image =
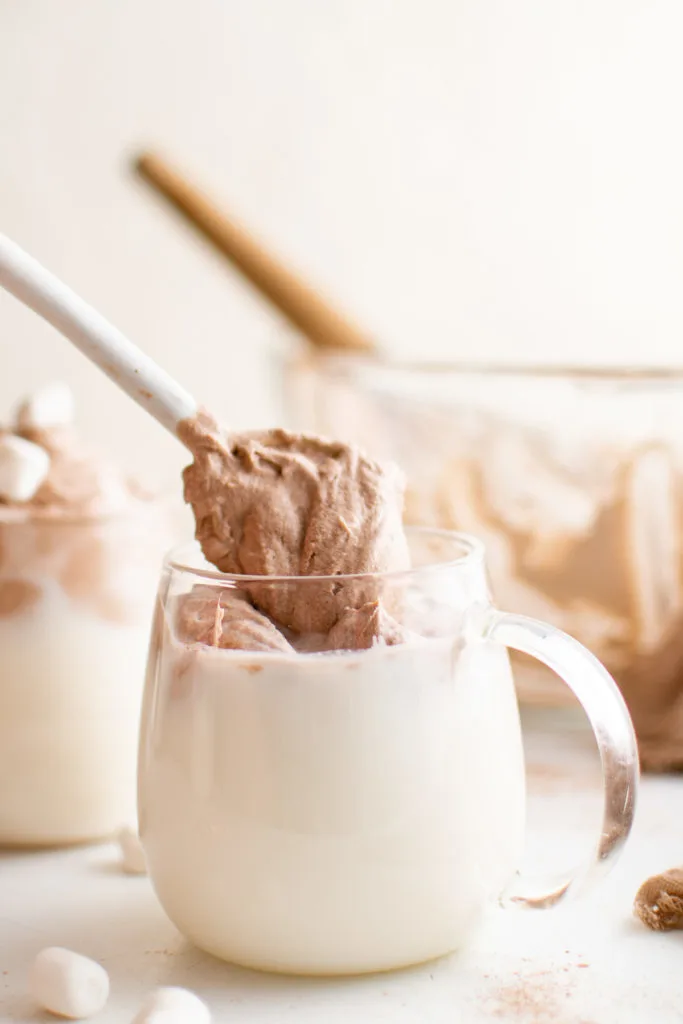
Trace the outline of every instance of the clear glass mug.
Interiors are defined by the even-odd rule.
[[[350,974],[397,968],[434,958],[461,947],[490,900],[545,908],[598,880],[614,861],[631,829],[638,775],[636,740],[624,702],[610,675],[586,649],[559,630],[530,618],[498,611],[490,603],[483,544],[465,535],[430,529],[409,530],[414,568],[406,572],[348,577],[269,578],[228,576],[207,568],[194,545],[170,553],[163,572],[151,646],[141,728],[138,787],[140,828],[152,883],[169,917],[189,940],[218,957],[254,968],[301,974]],[[523,845],[525,806],[524,761],[517,705],[506,647],[532,654],[559,674],[581,702],[593,727],[602,761],[605,802],[602,827],[591,859],[565,876],[529,884],[518,875]],[[406,642],[358,651],[298,654],[221,649],[215,635],[193,643],[183,631],[190,592],[218,605],[225,590],[247,592],[258,606],[267,595],[319,601],[342,585],[360,601],[378,599],[407,632]]]

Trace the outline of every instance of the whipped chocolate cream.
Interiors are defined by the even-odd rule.
[[[184,470],[185,500],[192,506],[196,521],[196,534],[206,558],[224,573],[256,577],[333,577],[408,569],[409,555],[402,520],[404,480],[396,467],[371,460],[354,446],[277,429],[250,434],[227,435],[209,416],[203,414],[179,424],[179,437],[193,453],[194,462]],[[318,636],[318,649],[356,649],[377,642],[395,642],[400,631],[383,610],[375,582],[366,579],[335,581],[329,578],[303,586],[296,581],[275,585],[248,580],[242,586],[253,605],[281,630],[300,638]]]
[[[175,630],[179,639],[186,643],[198,643],[225,649],[240,649],[256,651],[292,651],[292,647],[282,634],[268,618],[251,605],[247,596],[238,591],[202,585],[196,585],[191,592],[176,599]]]
[[[381,641],[390,646],[403,642],[405,638],[404,631],[398,622],[388,614],[379,601],[371,601],[358,608],[349,608],[343,613],[329,632],[326,639],[326,648],[330,650],[339,649],[350,649],[354,650],[367,649]]]
[[[297,634],[287,630],[288,636],[269,618],[253,606],[247,593],[226,588],[201,585],[195,585],[191,591],[176,598],[171,616],[175,635],[182,643],[209,646],[221,649],[289,653],[319,653],[324,651],[368,649],[378,644],[390,646],[403,642],[406,637],[405,631],[383,608],[379,601],[369,602],[359,608],[350,608],[344,611],[328,633],[313,633]]]
[[[11,427],[0,429],[0,621],[19,618],[37,607],[45,594],[62,593],[72,605],[101,620],[121,625],[139,621],[140,598],[127,579],[131,565],[148,565],[151,551],[160,556],[169,531],[152,498],[96,451],[85,444],[65,417],[74,410],[70,392],[62,385],[45,388],[21,402]],[[149,535],[156,528],[158,541]]]
[[[140,497],[139,489],[98,453],[80,439],[76,431],[70,425],[50,428],[17,430],[18,435],[43,448],[50,456],[50,466],[47,477],[30,501],[21,503],[21,507],[35,514],[92,516],[112,514]]]

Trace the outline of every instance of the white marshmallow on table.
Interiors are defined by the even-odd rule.
[[[27,502],[32,498],[46,478],[50,468],[50,457],[43,447],[11,434],[1,434],[0,439],[0,498],[13,502]]]
[[[43,429],[68,425],[74,421],[74,401],[72,391],[63,383],[53,383],[40,389],[23,401],[17,410],[16,422],[19,429]]]
[[[128,827],[123,827],[118,834],[118,840],[121,853],[121,863],[125,873],[142,875],[147,873],[147,868],[144,851],[137,831]]]
[[[87,1018],[99,1012],[107,1002],[109,991],[109,978],[105,969],[93,960],[67,949],[59,947],[48,947],[40,952],[35,959],[30,976],[30,990],[33,997],[40,1006],[59,1016],[77,1020]]]
[[[133,1020],[132,1024],[210,1024],[211,1014],[205,1003],[189,990],[175,987],[161,987],[149,993]]]

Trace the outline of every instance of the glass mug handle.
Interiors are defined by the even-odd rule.
[[[589,720],[596,739],[601,761],[604,801],[601,832],[592,856],[573,870],[563,875],[530,881],[518,875],[499,898],[503,905],[521,905],[534,908],[546,908],[556,904],[568,895],[584,891],[603,878],[617,860],[632,827],[639,773],[638,753],[635,734],[625,702],[614,680],[594,655],[567,634],[543,622],[521,615],[506,613],[488,607],[474,630],[479,637],[534,657],[554,671],[577,697]]]

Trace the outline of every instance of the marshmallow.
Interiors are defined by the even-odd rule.
[[[125,873],[142,875],[147,873],[147,869],[144,851],[137,832],[130,828],[126,827],[121,829],[118,835],[118,840],[121,853],[121,863]]]
[[[35,429],[43,429],[67,425],[74,421],[74,401],[72,392],[66,385],[59,383],[53,383],[37,391],[22,402],[17,411],[16,418],[17,425],[20,430]]]
[[[42,447],[19,437],[9,434],[2,434],[0,438],[0,499],[12,502],[25,502],[31,499],[47,477],[50,466],[50,459],[48,454]]]
[[[193,993],[186,989],[174,987],[162,987],[151,992],[146,998],[134,1019],[132,1024],[210,1024],[211,1018],[210,1012],[206,1004]]]
[[[41,1007],[59,1016],[77,1020],[87,1018],[99,1012],[106,1004],[109,993],[109,976],[102,966],[90,959],[67,949],[58,947],[49,947],[41,951],[35,959],[30,976],[30,988],[32,996]]]

